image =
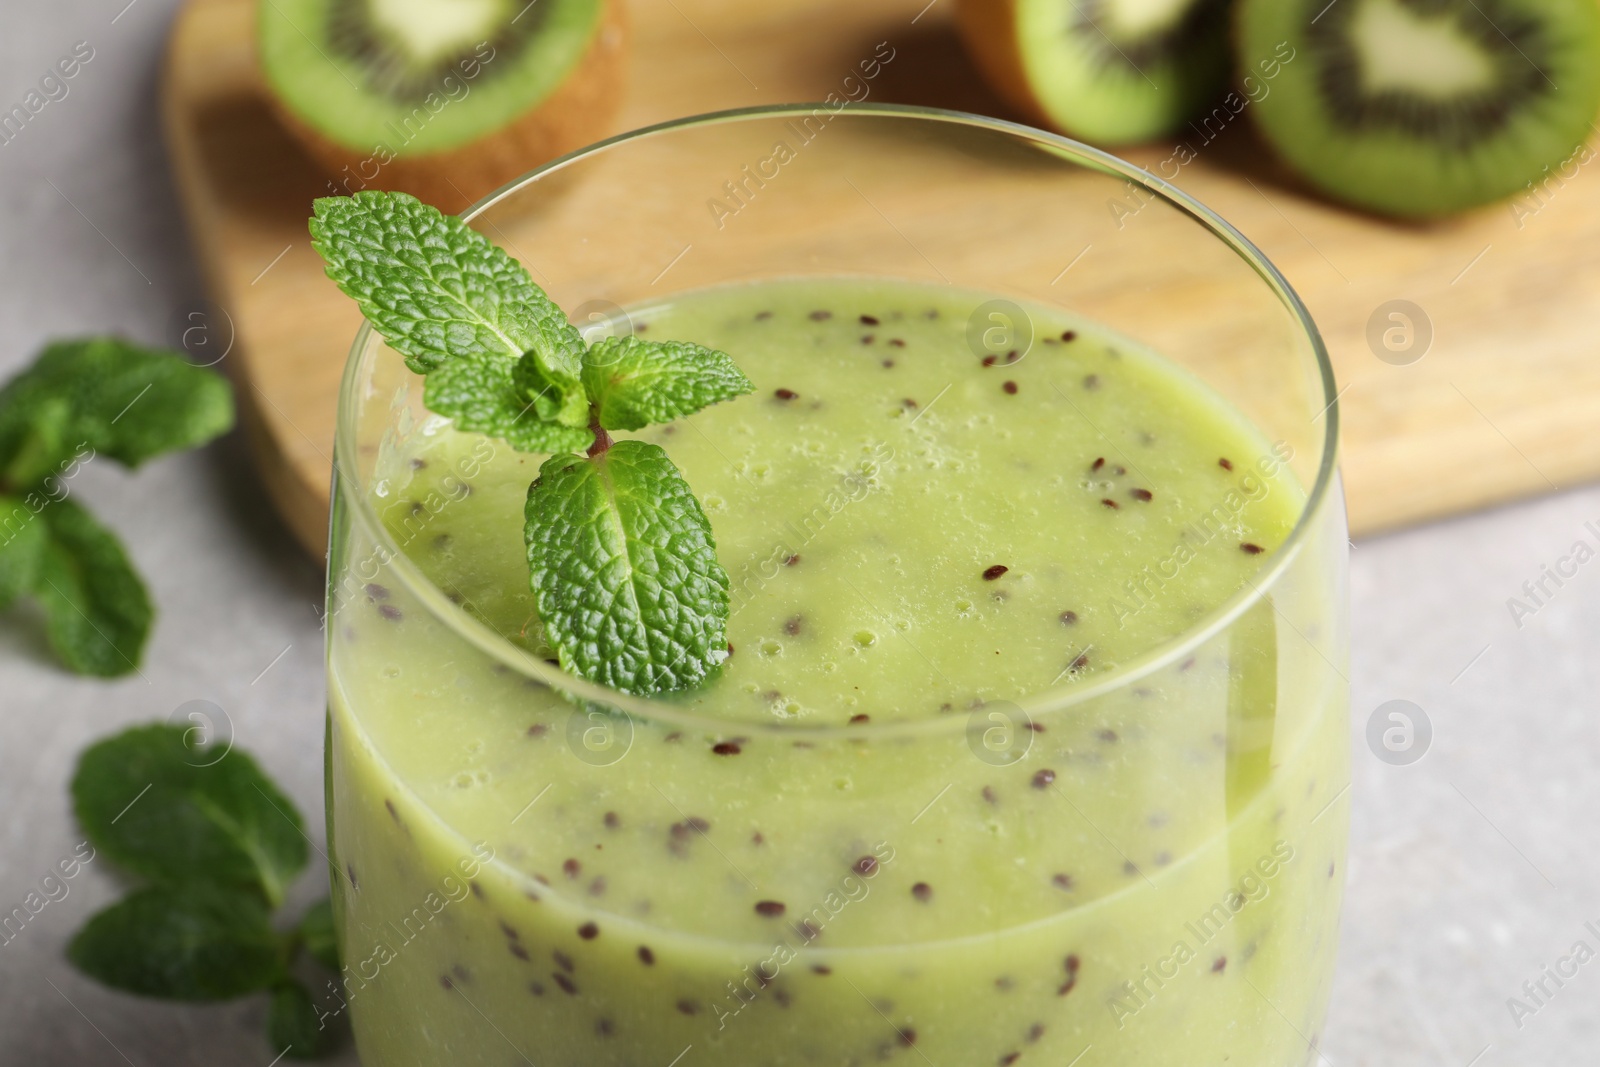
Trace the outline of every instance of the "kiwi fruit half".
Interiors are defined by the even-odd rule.
[[[1405,217],[1431,217],[1455,212],[1513,194],[1569,158],[1587,141],[1600,108],[1600,4],[1595,0],[1334,0],[1241,0],[1238,12],[1238,49],[1241,68],[1252,69],[1255,58],[1274,59],[1282,70],[1253,110],[1259,127],[1290,166],[1330,196],[1379,213]]]
[[[332,192],[352,192],[366,187],[404,190],[447,211],[458,211],[536,165],[602,137],[622,97],[624,49],[623,0],[261,0],[258,19],[259,59],[277,112],[314,158],[330,169]]]
[[[1033,121],[1085,140],[1106,144],[1145,141],[1173,131],[1226,88],[1230,70],[1227,0],[961,0],[957,9],[958,24],[969,51],[996,91]]]

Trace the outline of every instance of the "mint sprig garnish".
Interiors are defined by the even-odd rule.
[[[186,726],[156,724],[132,728],[95,744],[81,756],[71,787],[77,818],[93,847],[144,884],[90,918],[69,943],[67,957],[81,972],[115,989],[155,998],[194,1001],[224,1000],[259,992],[271,992],[267,1029],[273,1052],[304,1058],[327,1052],[334,1036],[294,971],[301,953],[337,972],[339,965],[328,901],[313,905],[293,928],[281,933],[272,921],[290,883],[307,865],[302,818],[291,802],[245,753],[233,748],[217,758],[189,746]]]
[[[678,469],[659,446],[633,441],[613,442],[611,434],[669,422],[752,391],[754,386],[725,353],[691,343],[619,337],[589,345],[517,262],[473,229],[406,194],[366,191],[317,201],[309,229],[330,277],[359,304],[368,321],[425,381],[423,403],[464,430],[499,437],[519,451],[552,453],[529,490],[524,517],[532,588],[546,638],[565,670],[625,692],[646,694],[684,689],[704,682],[725,658],[729,578],[717,559],[711,524]]]
[[[66,666],[84,675],[115,676],[136,670],[154,615],[147,590],[117,537],[68,496],[81,467],[103,456],[131,469],[160,454],[200,446],[230,429],[234,420],[233,396],[228,383],[216,373],[192,365],[174,353],[145,348],[116,338],[92,338],[51,344],[32,366],[0,389],[0,609],[29,594],[44,606],[50,642]]]

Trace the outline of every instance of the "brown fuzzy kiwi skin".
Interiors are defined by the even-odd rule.
[[[331,184],[344,193],[369,188],[407,192],[451,215],[460,213],[485,196],[545,162],[604,137],[621,104],[626,86],[628,30],[624,0],[605,0],[594,39],[567,77],[542,101],[507,124],[465,145],[436,153],[393,156],[386,164],[374,158],[372,151],[359,151],[330,140],[287,107],[268,89],[266,95],[276,116],[314,160],[331,172]],[[379,173],[369,179],[364,176],[377,164]]]
[[[956,9],[956,21],[960,36],[969,54],[989,84],[1000,97],[1020,112],[1031,124],[1050,129],[1059,129],[1032,92],[1027,80],[1016,31],[1016,11],[1018,0],[959,0]]]

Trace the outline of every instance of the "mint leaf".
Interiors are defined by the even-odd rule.
[[[415,372],[425,374],[452,359],[516,361],[525,351],[538,350],[551,368],[577,378],[585,345],[581,336],[515,260],[453,215],[447,216],[407,194],[365,190],[352,196],[316,199],[310,227],[314,248],[325,258],[327,274],[360,305],[365,317]]]
[[[80,971],[108,986],[146,996],[195,1001],[227,999],[270,986],[283,971],[281,941],[271,928],[268,913],[261,900],[209,884],[142,888],[92,917],[69,944],[68,958]]]
[[[328,970],[339,971],[341,967],[330,900],[325,897],[306,911],[297,928],[308,953]]]
[[[117,537],[74,501],[63,499],[46,507],[40,515],[48,531],[48,541],[38,562],[32,590],[47,612],[49,640],[65,664],[79,673],[110,678],[136,670],[154,613],[147,591]]]
[[[267,1019],[268,1041],[275,1054],[286,1054],[289,1058],[304,1059],[316,1058],[326,1053],[332,1044],[333,1032],[322,1026],[320,1014],[309,992],[301,983],[292,980],[281,983],[273,989]]]
[[[124,869],[157,882],[173,884],[203,882],[254,888],[271,905],[281,904],[287,884],[306,865],[307,853],[301,818],[291,803],[246,753],[235,750],[209,766],[193,766],[182,726],[156,724],[133,728],[90,747],[80,759],[71,787],[77,818],[93,844]]]
[[[536,411],[534,399],[522,393],[514,377],[515,367],[470,360],[455,360],[440,367],[427,376],[424,387],[424,404],[430,411],[452,418],[458,430],[500,437],[518,451],[552,453],[587,449],[594,438],[589,429],[541,420]],[[587,402],[579,388],[576,396],[586,412]]]
[[[631,694],[684,689],[703,681],[725,657],[729,578],[717,560],[710,523],[679,472],[659,446],[627,439],[592,459],[563,454],[545,461],[527,496],[525,535],[537,610],[564,669]]]
[[[555,421],[567,426],[581,428],[587,427],[589,422],[589,401],[580,378],[568,376],[564,371],[551,369],[535,350],[521,356],[512,372],[513,383],[518,395],[528,398],[537,417],[543,420]]]
[[[57,470],[65,459],[74,453],[68,439],[72,429],[72,405],[66,397],[42,395],[28,396],[28,392],[44,393],[43,389],[11,391],[15,380],[0,395],[4,402],[0,404],[0,486],[12,489],[23,489],[40,483]]]
[[[602,340],[592,348],[584,360],[583,383],[598,412],[601,426],[609,430],[635,430],[649,424],[665,423],[690,415],[710,405],[751,392],[754,386],[726,353],[688,342],[652,342],[631,335]]]
[[[0,495],[0,610],[4,608],[19,596],[29,592],[35,587],[48,541],[47,528],[27,499]]]
[[[502,437],[519,450],[542,451],[587,447],[586,431],[588,406],[578,385],[585,343],[576,329],[514,259],[461,221],[402,193],[363,191],[351,197],[318,198],[310,225],[314,247],[324,258],[328,275],[359,304],[365,317],[416,373],[429,375],[424,401],[430,410],[455,420],[459,429]],[[565,430],[546,431],[533,424],[557,421]]]
[[[192,365],[175,353],[143,347],[111,336],[52,343],[34,364],[0,390],[0,479],[13,488],[25,487],[46,478],[80,453],[97,452],[132,468],[157,455],[206,443],[231,428],[235,419],[232,392],[226,380],[214,372]]]

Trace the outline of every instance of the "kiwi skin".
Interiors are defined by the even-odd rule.
[[[503,126],[465,145],[434,153],[390,156],[386,162],[328,138],[280,102],[270,90],[265,94],[280,122],[293,134],[306,153],[332,174],[329,191],[340,194],[371,188],[407,192],[451,215],[460,213],[484,197],[545,162],[598,140],[608,129],[622,102],[626,85],[628,27],[624,0],[605,0],[593,40],[568,75],[544,100]]]
[[[1023,73],[1024,63],[1015,31],[1017,0],[962,0],[956,6],[956,21],[961,36],[970,54],[992,88],[1011,106],[1015,108],[1034,125],[1051,128],[1056,125],[1033,93]]]
[[[1237,0],[1234,32],[1241,69],[1248,69],[1253,56],[1270,54],[1274,45],[1287,40],[1299,56],[1286,64],[1271,93],[1251,108],[1256,128],[1284,162],[1308,184],[1331,199],[1383,216],[1421,221],[1444,217],[1511,196],[1567,161],[1588,141],[1600,105],[1600,5],[1594,0],[1504,0],[1503,4],[1461,2],[1462,11],[1486,17],[1530,12],[1572,35],[1568,39],[1548,41],[1549,77],[1560,86],[1559,95],[1524,96],[1522,111],[1513,113],[1504,127],[1474,144],[1454,147],[1431,142],[1414,131],[1378,128],[1351,130],[1338,124],[1320,93],[1316,53],[1305,31],[1308,19],[1326,8],[1326,0]],[[1340,0],[1352,6],[1363,0]]]

